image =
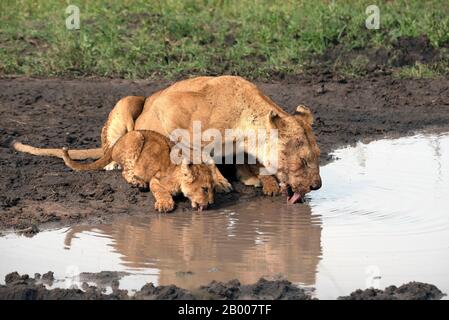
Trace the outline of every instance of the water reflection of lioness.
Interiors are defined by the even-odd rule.
[[[243,283],[253,283],[263,276],[283,275],[293,282],[299,282],[305,285],[314,285],[317,268],[321,255],[321,227],[319,217],[311,215],[309,206],[281,206],[267,198],[260,201],[233,206],[226,212],[210,211],[207,215],[197,214],[182,214],[174,216],[130,218],[123,220],[117,220],[111,225],[87,226],[76,226],[71,228],[64,240],[69,247],[73,238],[79,237],[82,232],[94,229],[111,239],[114,250],[121,255],[122,263],[130,268],[154,268],[159,270],[158,277],[159,284],[175,284],[181,287],[194,288],[214,280],[225,281],[236,278]],[[194,272],[181,275],[188,271]]]

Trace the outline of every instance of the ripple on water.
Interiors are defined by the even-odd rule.
[[[381,140],[366,144],[358,143],[355,148],[350,147],[338,150],[334,154],[342,159],[322,168],[322,174],[325,178],[325,187],[312,195],[311,205],[315,213],[323,216],[324,223],[346,226],[360,226],[356,229],[341,231],[355,233],[394,233],[398,235],[430,233],[449,230],[449,135],[422,135],[392,140]]]

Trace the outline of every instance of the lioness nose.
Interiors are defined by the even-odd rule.
[[[311,190],[317,190],[321,188],[322,184],[321,178],[320,178],[316,180],[310,187]]]

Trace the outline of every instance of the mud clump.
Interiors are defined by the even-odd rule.
[[[425,35],[422,35],[418,37],[408,37],[404,36],[399,38],[394,45],[393,54],[392,65],[400,67],[405,66],[409,66],[413,65],[417,62],[423,63],[425,64],[437,61],[440,57],[439,51],[435,48],[432,45],[429,38]]]
[[[134,299],[141,300],[195,300],[195,296],[187,290],[180,288],[174,285],[163,286],[159,286],[155,287],[152,283],[150,283],[143,286],[141,290],[134,295]]]
[[[110,184],[99,184],[95,182],[90,182],[83,186],[80,191],[80,196],[83,198],[91,200],[100,200],[104,202],[110,202],[114,201],[114,196],[113,198],[114,191]]]
[[[52,286],[55,280],[54,275],[55,274],[51,271],[48,271],[48,272],[42,275],[38,273],[35,273],[34,278],[34,280],[43,284],[50,286]]]
[[[359,289],[353,292],[348,296],[339,297],[338,300],[440,300],[444,295],[435,285],[418,282],[410,282],[399,287],[394,286],[390,286],[382,290],[371,288],[363,290]]]
[[[9,208],[13,207],[17,205],[20,199],[21,198],[16,197],[0,196],[0,208]]]
[[[42,279],[43,281],[52,282],[55,280],[54,275],[55,274],[51,271],[48,271],[48,272],[42,275]]]
[[[267,280],[262,278],[257,283],[249,285],[242,285],[237,279],[226,282],[212,281],[209,285],[202,286],[195,290],[189,291],[177,287],[173,285],[156,287],[151,283],[146,285],[138,292],[133,296],[137,299],[153,299],[176,300],[184,300],[188,299],[199,300],[267,300],[310,300],[312,298],[305,290],[294,285],[290,282],[286,280]]]
[[[16,272],[8,274],[5,278],[5,285],[0,286],[0,300],[108,300],[127,299],[128,295],[126,290],[116,290],[107,295],[103,294],[98,288],[87,286],[85,291],[76,288],[66,289],[57,288],[50,290],[46,288],[44,284],[26,275],[20,275]],[[53,272],[49,272],[45,275],[53,276]]]
[[[198,295],[206,298],[213,299],[240,300],[308,300],[312,299],[311,295],[305,292],[305,290],[294,285],[290,282],[286,280],[276,280],[272,281],[261,278],[257,283],[249,285],[243,285],[236,279],[226,283],[213,281],[207,286],[201,286],[198,291]]]

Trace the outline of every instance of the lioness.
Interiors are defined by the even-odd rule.
[[[121,165],[123,169],[122,174],[127,182],[138,187],[149,187],[156,200],[155,209],[161,212],[167,212],[174,209],[174,201],[171,195],[181,192],[190,199],[192,207],[201,211],[214,202],[214,166],[203,164],[194,164],[190,165],[184,162],[179,165],[174,165],[170,159],[170,149],[172,145],[169,139],[155,132],[145,130],[128,132],[116,142],[113,146],[106,150],[105,154],[95,162],[86,164],[77,162],[71,159],[67,149],[63,147],[62,156],[67,166],[78,171],[102,169],[106,165],[114,161]]]
[[[152,130],[167,136],[174,130],[179,128],[186,129],[192,134],[193,128],[193,121],[201,121],[201,127],[202,131],[213,128],[221,131],[224,138],[224,129],[257,130],[262,129],[267,130],[274,129],[278,130],[277,154],[268,151],[262,152],[251,150],[245,145],[245,152],[255,157],[261,165],[265,166],[276,157],[278,161],[278,169],[274,176],[254,175],[250,178],[248,174],[253,170],[247,170],[243,180],[254,184],[261,183],[266,194],[276,194],[282,190],[288,193],[288,202],[294,203],[300,200],[311,190],[318,190],[321,186],[321,179],[319,173],[319,159],[320,151],[317,145],[315,136],[312,131],[313,117],[309,109],[303,106],[298,107],[295,114],[291,115],[284,111],[265,95],[253,84],[240,77],[234,76],[220,76],[218,77],[198,77],[178,82],[146,99],[142,114],[135,121],[135,130]],[[227,142],[223,139],[223,145]]]
[[[263,153],[248,149],[248,145],[243,145],[244,152],[258,159],[259,166],[252,166],[239,165],[237,175],[244,184],[258,186],[262,186],[265,194],[272,195],[278,194],[281,190],[287,193],[287,199],[290,204],[300,201],[311,190],[318,190],[321,186],[321,178],[319,172],[319,159],[320,151],[311,127],[313,123],[313,117],[310,110],[302,105],[298,106],[294,115],[288,114],[267,97],[253,84],[240,77],[234,76],[221,76],[217,77],[199,77],[180,81],[146,99],[142,113],[135,121],[135,129],[153,130],[167,136],[176,129],[186,129],[192,134],[194,121],[200,121],[202,132],[211,129],[219,129],[225,138],[225,129],[253,130],[264,130],[277,129],[279,136],[276,155],[268,150]],[[259,167],[272,162],[276,157],[278,161],[278,171],[272,176],[259,174]],[[227,143],[223,139],[223,146]]]

